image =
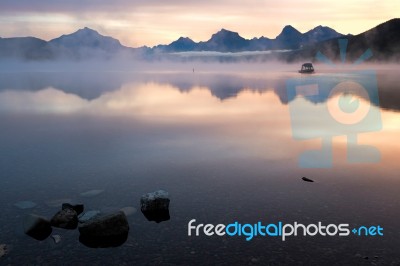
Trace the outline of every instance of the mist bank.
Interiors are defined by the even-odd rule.
[[[133,84],[147,86],[158,85],[176,90],[182,93],[186,93],[196,90],[205,90],[220,101],[224,101],[236,97],[243,92],[262,93],[273,92],[282,104],[287,104],[295,99],[287,94],[287,81],[296,79],[311,83],[334,84],[350,80],[360,80],[360,75],[367,73],[376,77],[379,94],[379,102],[372,102],[373,104],[385,109],[400,110],[400,94],[398,89],[400,65],[394,64],[376,64],[368,63],[361,65],[344,64],[335,66],[320,64],[315,65],[317,72],[311,76],[298,73],[299,64],[273,63],[243,63],[239,64],[229,63],[170,63],[166,62],[124,65],[125,64],[104,65],[98,62],[72,63],[32,63],[28,63],[18,64],[8,64],[7,70],[0,69],[0,93],[15,95],[26,92],[38,93],[50,89],[59,91],[65,94],[77,96],[84,101],[92,101],[109,93],[121,90]],[[324,92],[318,97],[311,99],[314,104],[325,102],[329,96],[329,92]]]

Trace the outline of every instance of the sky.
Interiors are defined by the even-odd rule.
[[[301,32],[305,32],[319,25],[328,26],[344,34],[358,34],[390,19],[400,17],[400,0],[301,0],[205,0],[199,1],[179,0],[32,0],[0,0],[0,37],[13,37],[32,36],[47,40],[71,33],[83,27],[88,27],[96,30],[103,35],[111,36],[120,40],[126,46],[137,47],[145,45],[152,46],[159,44],[167,44],[181,37],[189,37],[195,41],[207,41],[212,34],[223,28],[237,32],[244,38],[262,37],[275,38],[285,25],[292,25]]]

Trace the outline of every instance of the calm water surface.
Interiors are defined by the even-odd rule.
[[[326,127],[318,110],[330,100],[326,95],[312,102],[301,97],[291,99],[286,92],[287,79],[302,78],[293,71],[192,72],[191,70],[145,73],[129,72],[6,72],[0,73],[0,169],[1,186],[0,203],[0,242],[10,246],[9,254],[0,259],[0,265],[176,265],[212,264],[235,265],[269,264],[342,265],[400,265],[400,233],[398,229],[400,218],[400,165],[398,161],[400,149],[400,78],[396,71],[377,71],[380,104],[375,103],[371,106],[380,112],[383,128],[379,131],[358,134],[359,143],[377,146],[382,156],[380,163],[351,164],[346,161],[346,139],[344,135],[333,138],[333,167],[325,169],[299,168],[298,157],[303,151],[320,147],[321,139],[297,140],[293,138],[289,107],[293,103],[316,111],[303,116],[305,120],[316,119],[315,127],[303,129],[318,132]],[[79,232],[54,229],[52,233],[61,235],[62,240],[58,245],[50,238],[40,242],[24,235],[21,224],[25,214],[34,213],[50,217],[59,209],[48,204],[53,200],[84,202],[86,210],[95,209],[108,212],[129,206],[139,209],[140,195],[163,188],[171,194],[170,220],[159,224],[147,221],[140,211],[129,217],[130,229],[128,240],[121,247],[105,249],[91,249],[78,242]],[[187,237],[187,223],[194,218],[200,223],[262,222],[343,223],[354,225],[379,225],[384,227],[384,237],[292,237],[283,243],[279,238],[257,237],[248,242],[242,237]],[[35,208],[22,210],[15,207],[14,202],[30,200],[38,204]],[[103,194],[90,198],[81,197],[80,193],[93,189],[104,189]],[[348,74],[332,73],[317,73],[314,77],[343,78]],[[302,182],[303,175],[315,179],[314,183]]]

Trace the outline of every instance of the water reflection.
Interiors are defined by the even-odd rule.
[[[288,95],[286,88],[287,80],[299,75],[290,73],[270,73],[266,76],[254,75],[201,74],[163,73],[138,73],[110,72],[108,73],[65,73],[52,74],[46,73],[4,74],[0,87],[0,111],[6,113],[55,114],[104,117],[111,117],[115,119],[134,119],[148,122],[165,123],[186,126],[195,123],[201,132],[214,132],[213,135],[226,140],[230,138],[239,145],[252,150],[266,158],[291,158],[293,153],[298,154],[300,149],[304,149],[303,145],[291,139],[292,130],[295,125],[291,124],[287,103],[293,102],[292,106],[309,107],[308,111],[299,114],[301,127],[298,131],[309,136],[311,131],[314,138],[323,137],[325,131],[331,134],[330,122],[320,115],[324,108],[323,103],[333,96],[329,92],[330,88],[314,97],[304,97],[298,100],[298,95]],[[375,138],[376,132],[361,134],[359,139],[365,144],[381,146],[381,138],[389,139],[392,132],[398,130],[399,118],[397,114],[385,110],[385,100],[389,108],[400,108],[396,105],[392,95],[399,97],[400,93],[393,92],[395,85],[385,87],[387,80],[394,82],[399,79],[398,75],[389,77],[386,73],[380,83],[379,92],[380,92],[382,113],[385,129],[380,138]],[[344,78],[335,74],[321,74],[312,76],[311,80],[323,80],[328,84]],[[319,147],[318,140],[310,140],[307,145]],[[275,139],[274,143],[262,146],[268,139]],[[393,149],[389,148],[385,151],[391,153]],[[302,80],[308,82],[309,76]],[[371,103],[378,105],[379,101]],[[340,146],[345,143],[340,141]]]
[[[277,94],[281,102],[285,104],[293,100],[294,98],[286,94],[286,84],[287,80],[294,77],[298,77],[298,73],[285,72],[259,73],[255,75],[236,73],[224,73],[220,74],[204,73],[189,73],[185,72],[181,73],[151,73],[129,72],[104,72],[100,73],[92,72],[56,72],[52,73],[46,72],[24,72],[22,73],[0,73],[0,91],[5,92],[10,90],[15,91],[32,91],[36,92],[53,88],[68,94],[77,95],[80,99],[91,101],[99,98],[104,94],[119,90],[129,84],[142,84],[153,83],[162,86],[164,85],[172,87],[181,92],[188,92],[200,88],[208,90],[215,97],[221,100],[224,100],[235,97],[242,91],[249,91],[261,93],[272,91]],[[400,110],[400,96],[397,92],[400,81],[400,77],[393,71],[378,71],[378,82],[380,102],[380,108],[396,110]],[[313,76],[319,79],[337,80],[342,77],[336,73],[320,73]],[[327,101],[328,94],[321,94],[318,99],[313,99],[314,103]]]
[[[312,259],[322,265],[327,259],[345,264],[352,260],[355,254],[364,254],[377,249],[386,251],[381,255],[389,263],[396,260],[399,237],[397,227],[400,206],[398,201],[399,169],[397,160],[400,144],[397,140],[400,132],[399,95],[393,82],[400,81],[396,75],[379,74],[380,108],[383,127],[382,131],[359,134],[358,141],[362,144],[378,147],[382,155],[381,163],[349,166],[345,159],[347,139],[341,136],[333,137],[333,169],[302,169],[297,166],[298,155],[305,150],[321,148],[320,138],[294,141],[288,103],[315,108],[303,120],[312,119],[324,130],[324,120],[317,114],[326,97],[311,101],[303,97],[287,97],[286,80],[299,75],[284,72],[250,74],[164,73],[113,73],[65,74],[61,73],[1,74],[0,85],[0,119],[2,127],[0,131],[0,165],[3,189],[0,199],[0,204],[4,213],[0,219],[0,236],[6,237],[17,235],[13,239],[15,257],[11,257],[10,264],[32,263],[40,251],[48,259],[59,260],[61,251],[65,246],[83,262],[92,263],[102,260],[109,264],[120,264],[128,260],[143,264],[160,264],[159,257],[167,264],[200,260],[211,253],[222,255],[215,261],[231,264],[248,264],[247,254],[256,254],[265,264],[281,261],[308,263]],[[132,206],[139,209],[137,198],[144,193],[162,188],[168,189],[174,203],[170,210],[171,220],[163,223],[148,222],[142,214],[128,218],[131,228],[128,236],[116,244],[125,243],[118,248],[99,253],[78,243],[77,236],[65,236],[58,249],[53,246],[43,253],[43,247],[31,242],[14,232],[21,215],[11,203],[26,200],[38,202],[38,212],[50,215],[54,213],[43,202],[67,197],[78,202],[81,192],[100,187],[105,193],[87,201],[88,207],[94,210]],[[187,222],[193,218],[205,223],[255,222],[298,221],[313,223],[317,221],[379,224],[385,227],[385,239],[330,239],[302,238],[284,243],[259,237],[250,243],[238,239],[220,238],[187,238]],[[317,181],[311,185],[300,180],[303,175]]]

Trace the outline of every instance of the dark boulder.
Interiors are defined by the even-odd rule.
[[[25,234],[26,234],[35,239],[40,241],[46,239],[52,232],[52,230],[50,222],[45,218],[34,214],[31,214],[24,218],[23,225]]]
[[[77,214],[77,215],[81,214],[84,210],[84,205],[82,204],[77,204],[73,205],[68,203],[63,203],[62,206],[62,210],[66,209],[70,209],[74,210]]]
[[[169,205],[170,201],[168,192],[161,190],[159,190],[154,192],[145,194],[141,198],[140,202],[141,206],[141,210],[146,219],[150,221],[154,221],[158,223],[164,221],[170,220],[169,209]]]
[[[78,220],[77,213],[74,209],[66,208],[56,213],[50,221],[52,226],[67,229],[76,229],[78,224]]]
[[[85,223],[79,225],[79,230],[80,234],[79,241],[83,244],[89,247],[96,248],[116,247],[122,245],[126,240],[128,236],[129,229],[129,225],[126,216],[122,211],[118,211],[118,212],[103,216],[92,219]]]

